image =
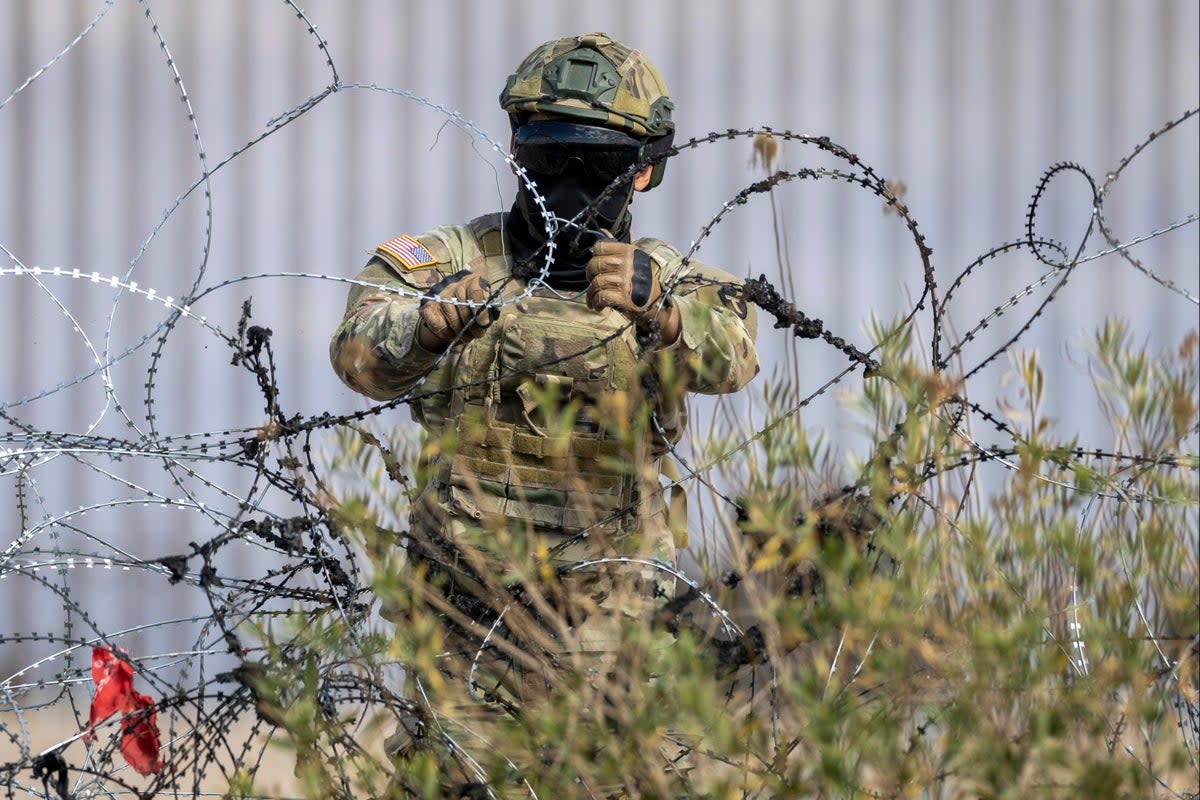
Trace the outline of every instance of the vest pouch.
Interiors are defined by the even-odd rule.
[[[618,313],[593,313],[583,305],[534,297],[520,302],[501,334],[498,350],[498,374],[502,391],[515,391],[522,382],[533,377],[544,386],[556,378],[569,380],[574,396],[594,400],[602,393],[638,387],[637,364],[632,347],[632,332],[621,330],[629,324]]]
[[[495,530],[501,528],[571,535],[582,531],[619,536],[637,529],[638,467],[645,453],[633,454],[617,440],[607,436],[604,424],[588,412],[607,395],[641,392],[634,334],[627,320],[616,311],[593,312],[583,303],[533,294],[503,308],[500,317],[482,337],[466,346],[456,367],[456,389],[451,400],[451,416],[457,420],[456,453],[448,458],[442,496],[449,512],[472,527]]]
[[[556,438],[547,437],[521,426],[492,422],[484,433],[460,437],[457,453],[451,458],[447,484],[450,511],[470,524],[486,528],[504,527],[568,534],[584,531],[618,535],[632,530],[637,500],[633,470],[619,442],[597,438],[596,434],[577,433]]]

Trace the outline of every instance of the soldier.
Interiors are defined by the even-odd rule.
[[[345,317],[332,339],[330,357],[338,376],[352,389],[376,400],[390,400],[413,390],[412,413],[426,431],[411,521],[409,555],[428,566],[447,602],[439,604],[450,626],[442,669],[499,705],[528,701],[547,688],[545,676],[521,664],[525,653],[491,654],[500,609],[519,604],[487,597],[512,586],[511,576],[535,560],[558,567],[605,555],[644,556],[670,562],[685,530],[686,513],[676,493],[669,509],[658,477],[670,468],[667,448],[684,433],[686,392],[727,393],[743,388],[758,371],[753,310],[738,300],[731,275],[684,259],[677,249],[655,238],[631,238],[632,194],[659,185],[674,132],[671,101],[659,73],[643,54],[598,32],[550,41],[534,49],[508,79],[499,99],[512,124],[512,153],[519,168],[517,197],[511,209],[415,236],[401,235],[378,246],[350,292]],[[661,570],[624,570],[636,574],[632,596],[595,570],[562,575],[566,590],[542,587],[566,621],[549,639],[572,638],[574,648],[603,654],[611,629],[588,630],[588,620],[616,604],[625,615],[644,615],[656,595],[670,594]]]

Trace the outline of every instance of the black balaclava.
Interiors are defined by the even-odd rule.
[[[559,175],[545,175],[527,171],[550,213],[560,218],[556,236],[553,262],[544,280],[553,289],[578,291],[587,288],[585,268],[595,242],[602,238],[601,230],[607,231],[615,239],[626,242],[630,240],[631,215],[628,210],[632,197],[632,179],[628,179],[625,186],[613,186],[597,207],[594,203],[612,183],[586,175],[579,169],[569,168]],[[546,261],[546,226],[544,217],[525,180],[519,178],[517,197],[507,219],[508,237],[514,261],[514,275],[529,280],[540,273]],[[579,215],[576,227],[565,223]]]

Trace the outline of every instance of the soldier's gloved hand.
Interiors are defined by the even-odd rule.
[[[643,316],[661,297],[662,289],[654,269],[654,264],[648,253],[632,245],[614,240],[600,240],[593,247],[593,255],[586,265],[586,276],[589,282],[586,299],[588,307],[595,311],[608,307],[614,308],[633,319]]]
[[[586,276],[589,282],[586,298],[587,305],[595,311],[610,307],[622,312],[644,330],[653,318],[659,323],[662,345],[674,343],[680,332],[680,319],[678,310],[672,303],[657,307],[663,291],[649,254],[633,245],[613,240],[602,240],[593,245],[593,255],[586,266]],[[651,309],[656,309],[656,313],[647,313]]]
[[[429,298],[423,299],[419,307],[418,340],[422,347],[432,352],[442,352],[465,330],[461,342],[469,341],[482,334],[498,315],[498,310],[494,308],[471,307],[465,303],[484,304],[492,293],[488,281],[481,276],[465,269],[443,279],[429,289],[428,294],[436,297],[454,300],[458,303],[440,302]]]

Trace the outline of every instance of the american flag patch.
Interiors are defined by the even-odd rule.
[[[408,235],[403,235],[392,239],[380,245],[377,249],[391,255],[407,268],[411,270],[431,265],[437,262],[423,244]]]

